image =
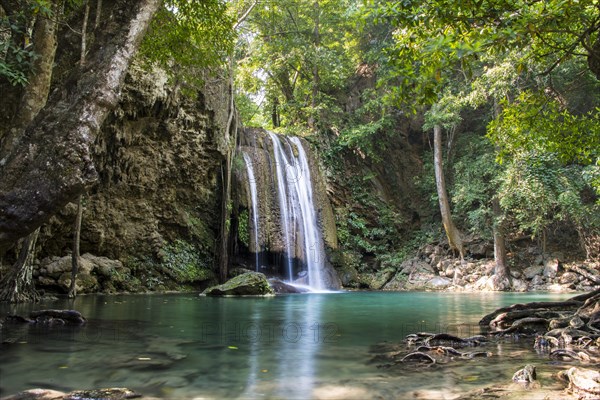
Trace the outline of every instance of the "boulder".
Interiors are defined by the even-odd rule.
[[[556,277],[559,271],[560,265],[560,263],[558,259],[554,258],[552,259],[548,259],[544,261],[544,265],[543,274],[545,277],[550,278],[552,279]]]
[[[301,293],[305,293],[309,291],[309,290],[301,287],[297,287],[284,282],[278,279],[272,278],[268,280],[268,281],[274,291],[279,294]]]
[[[573,367],[568,370],[559,372],[559,378],[569,383],[568,389],[579,399],[597,399],[600,395],[600,373],[598,370]]]
[[[528,279],[532,279],[536,276],[542,274],[544,267],[541,265],[535,265],[527,268],[523,271],[523,275]]]
[[[201,295],[214,296],[245,296],[249,295],[254,296],[265,296],[274,295],[275,293],[264,274],[256,272],[247,272],[233,278],[221,285],[214,286],[207,289]]]
[[[539,286],[544,284],[544,278],[540,275],[535,275],[531,281],[531,285],[534,286]]]
[[[433,289],[439,290],[444,289],[452,285],[452,281],[446,278],[437,276],[431,279],[427,282],[427,286],[432,288]]]
[[[513,291],[518,292],[526,292],[528,288],[528,286],[526,282],[522,280],[515,278],[513,278],[512,281],[512,287]]]
[[[563,273],[559,278],[559,283],[562,284],[570,284],[575,283],[579,281],[579,275],[573,272],[568,271],[568,272]]]

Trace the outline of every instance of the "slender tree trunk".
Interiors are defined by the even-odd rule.
[[[311,103],[311,114],[308,119],[308,125],[311,130],[316,130],[316,110],[318,105],[317,102],[319,90],[319,85],[320,81],[318,63],[318,56],[320,45],[320,7],[319,0],[315,0],[314,4],[315,20],[314,33],[313,31],[314,39],[315,56],[313,60],[313,66],[312,75],[313,75]]]
[[[460,232],[459,231],[454,224],[451,215],[449,201],[446,188],[443,170],[442,139],[442,130],[441,126],[436,124],[434,127],[434,165],[436,185],[443,225],[451,248],[458,250],[458,251],[462,260],[464,257],[464,248]]]
[[[509,274],[506,252],[506,243],[504,233],[502,218],[502,213],[499,201],[496,197],[492,200],[493,218],[494,216],[493,228],[494,250],[494,257],[495,261],[494,276],[492,281],[494,290],[505,290],[510,287]]]
[[[81,40],[80,59],[80,66],[84,66],[86,61],[87,47],[87,29],[90,11],[90,1],[86,0],[84,7],[84,16],[82,26]]]
[[[47,101],[50,88],[57,43],[58,19],[57,15],[62,6],[60,1],[53,4],[51,17],[38,16],[33,28],[32,41],[32,51],[35,55],[32,62],[32,71],[27,85],[22,92],[18,112],[9,124],[10,128],[3,139],[0,151],[0,163],[4,162],[14,147],[18,145],[24,130],[45,105]]]
[[[82,195],[79,195],[78,202],[77,213],[74,225],[74,232],[72,254],[72,263],[71,280],[70,287],[68,295],[69,298],[74,298],[76,295],[76,279],[80,264],[80,239],[83,207],[82,206]]]
[[[103,4],[102,0],[97,0],[96,14],[95,17],[94,29],[97,29],[100,24],[102,12],[102,4]]]
[[[494,255],[495,263],[493,284],[495,290],[505,290],[509,288],[510,284],[510,279],[507,260],[505,233],[502,211],[498,197],[494,196],[492,200],[493,223],[492,223],[494,246]],[[494,101],[494,113],[496,118],[498,118],[501,111],[499,103],[495,98]]]
[[[39,300],[39,295],[35,289],[33,278],[33,262],[35,258],[35,248],[40,229],[38,228],[24,240],[19,256],[16,262],[9,273],[5,275],[3,279],[0,283],[0,301],[15,303],[26,302],[34,302]]]
[[[229,263],[230,246],[231,198],[231,185],[233,161],[237,136],[237,124],[234,120],[235,113],[234,94],[233,66],[230,60],[228,71],[229,77],[229,92],[230,99],[228,119],[224,135],[224,143],[225,159],[221,167],[222,177],[222,201],[219,249],[217,255],[218,260],[220,281],[223,282],[227,280]],[[233,128],[233,138],[231,134]]]
[[[28,31],[30,22],[32,18],[30,14],[25,12],[26,8],[23,0],[0,0],[0,5],[4,12],[9,23],[10,33],[10,37],[3,37],[2,40],[9,44],[9,47],[15,49],[24,49],[26,45],[26,32]],[[12,119],[20,107],[20,99],[22,95],[22,86],[11,84],[8,79],[0,77],[0,104],[0,144],[9,131]],[[8,50],[4,56],[4,62],[8,65],[18,65],[22,63],[17,58],[17,53]]]
[[[111,109],[117,105],[122,84],[130,62],[137,51],[153,16],[161,4],[161,0],[114,0],[110,15],[103,19],[94,44],[90,50],[87,64],[69,77],[63,87],[53,92],[47,104],[27,128],[22,141],[13,149],[0,166],[0,250],[9,246],[19,238],[32,232],[68,203],[72,201],[98,178],[92,158],[91,148],[102,124]]]

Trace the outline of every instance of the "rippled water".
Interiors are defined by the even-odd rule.
[[[371,361],[370,347],[383,341],[400,342],[405,335],[418,331],[445,332],[466,337],[480,332],[477,323],[481,316],[499,307],[519,302],[558,300],[573,296],[553,294],[378,292],[348,292],[342,293],[290,295],[271,298],[208,298],[190,294],[161,295],[84,296],[76,299],[74,303],[64,300],[44,304],[20,306],[0,305],[0,317],[10,313],[25,315],[32,309],[51,308],[75,308],[88,317],[88,324],[79,328],[52,327],[5,326],[1,339],[6,343],[0,346],[0,396],[30,388],[42,387],[60,390],[106,387],[128,387],[146,395],[172,399],[269,398],[303,399],[314,398],[401,398],[419,396],[423,398],[450,398],[468,390],[500,381],[509,381],[514,372],[533,358],[541,371],[552,366],[546,356],[533,354],[529,344],[516,342],[495,343],[486,349],[494,353],[493,359],[464,361],[449,365],[418,369],[403,367],[380,369]]]

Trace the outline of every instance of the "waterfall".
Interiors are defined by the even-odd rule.
[[[295,249],[299,248],[301,258],[306,265],[308,276],[308,285],[314,289],[321,290],[325,288],[321,273],[324,266],[324,245],[318,224],[310,171],[306,153],[299,138],[280,137],[269,131],[269,136],[272,142],[275,158],[280,216],[288,270],[288,277],[290,281],[294,280],[292,265],[292,260],[295,254]],[[286,152],[280,140],[283,140],[288,151]]]
[[[255,268],[258,273],[259,270],[259,258],[260,248],[259,244],[258,215],[258,205],[257,192],[256,181],[253,167],[252,162],[249,155],[244,152],[243,157],[245,161],[247,173],[249,181],[250,192],[251,196],[252,208],[252,217],[254,238],[255,250]]]

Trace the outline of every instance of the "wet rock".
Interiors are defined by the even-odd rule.
[[[75,310],[40,310],[30,313],[29,318],[28,318],[17,315],[10,315],[5,318],[5,322],[9,323],[30,324],[57,325],[81,325],[86,323],[86,319],[81,314],[81,313]]]
[[[63,399],[66,400],[119,400],[139,398],[143,396],[129,389],[125,388],[111,388],[109,389],[99,389],[76,391],[68,393]]]
[[[462,357],[465,358],[469,359],[478,358],[488,358],[494,355],[490,352],[482,351],[473,351],[475,352],[471,352],[463,353]]]
[[[275,293],[282,294],[305,293],[310,290],[303,288],[294,286],[286,283],[278,279],[271,278],[268,281]]]
[[[55,310],[49,309],[47,310],[41,310],[32,312],[29,317],[37,323],[50,324],[73,325],[81,325],[86,323],[86,320],[79,311],[73,310]]]
[[[205,290],[202,294],[209,296],[243,296],[247,295],[260,296],[265,296],[274,295],[275,293],[264,274],[255,272],[248,272],[231,279],[224,284],[211,287]]]
[[[23,391],[13,395],[7,397],[3,397],[3,400],[53,400],[64,399],[64,396],[66,396],[66,393],[53,390],[49,389],[31,389],[29,390]]]
[[[536,374],[536,369],[534,365],[528,364],[523,368],[519,370],[513,375],[512,380],[519,383],[532,383],[537,379]]]
[[[401,362],[418,362],[434,364],[436,363],[435,359],[431,356],[425,353],[416,351],[418,352],[414,352],[410,353],[401,359]]]
[[[3,400],[122,400],[142,397],[141,395],[129,389],[123,388],[111,388],[109,389],[103,389],[81,390],[66,393],[48,389],[32,389],[21,392],[14,395],[3,398]]]

